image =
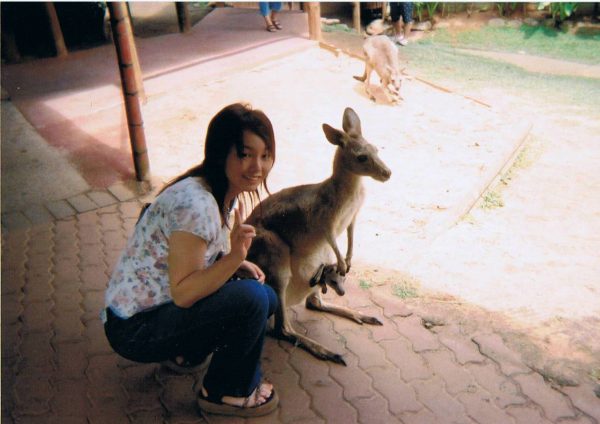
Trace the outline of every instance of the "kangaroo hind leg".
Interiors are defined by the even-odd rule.
[[[352,320],[360,324],[383,325],[381,321],[375,317],[367,315],[346,307],[323,301],[319,293],[315,292],[310,294],[307,298],[305,304],[308,309],[326,312]]]

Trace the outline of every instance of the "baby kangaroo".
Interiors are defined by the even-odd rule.
[[[306,307],[332,313],[362,323],[382,325],[378,319],[347,308],[324,302],[320,295],[320,290],[326,291],[326,283],[340,295],[344,295],[343,280],[351,265],[353,245],[353,233],[356,217],[364,199],[364,190],[361,179],[365,175],[383,183],[390,178],[391,172],[378,156],[376,147],[367,142],[362,135],[359,117],[352,108],[346,108],[343,115],[343,131],[324,124],[322,128],[328,141],[337,146],[334,158],[332,175],[321,183],[291,187],[274,194],[263,201],[245,221],[255,227],[257,234],[250,248],[248,259],[259,265],[265,273],[267,283],[275,289],[279,299],[279,307],[275,314],[274,336],[300,346],[317,357],[345,365],[342,356],[329,350],[315,341],[295,331],[290,322],[286,307],[297,304],[306,298]],[[340,253],[336,240],[345,230],[348,238],[347,251],[345,257]],[[336,258],[336,263],[331,265],[332,251]]]

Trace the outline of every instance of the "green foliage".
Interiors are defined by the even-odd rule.
[[[415,2],[414,4],[415,10],[416,15],[417,13],[417,20],[422,23],[423,19],[423,13],[426,8],[427,11],[427,18],[429,19],[433,18],[434,14],[438,7],[439,3],[437,2]]]
[[[437,2],[427,2],[426,5],[428,12],[428,16],[430,19],[433,18],[434,15],[438,7],[439,3]]]
[[[424,2],[415,2],[414,4],[416,15],[417,13],[417,20],[420,22],[422,22],[422,18]]]
[[[549,7],[552,18],[556,21],[562,22],[567,18],[571,16],[573,12],[577,9],[579,3],[569,2],[542,2],[538,4],[538,11]]]
[[[510,15],[516,9],[517,3],[515,2],[502,2],[500,3],[496,3],[496,5],[499,11],[500,16]]]

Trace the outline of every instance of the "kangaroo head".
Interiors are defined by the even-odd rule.
[[[346,108],[343,117],[343,130],[339,130],[332,127],[327,124],[323,124],[322,128],[328,141],[339,147],[336,156],[336,161],[346,170],[360,176],[369,176],[378,181],[384,182],[390,178],[391,174],[390,170],[379,157],[377,148],[363,138],[362,133],[360,120],[355,111],[350,108]]]

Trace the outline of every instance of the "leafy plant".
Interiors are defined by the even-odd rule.
[[[439,3],[437,2],[426,2],[425,4],[427,8],[428,16],[429,20],[433,19],[435,11],[437,10]]]
[[[415,2],[414,4],[416,15],[417,13],[417,20],[420,22],[422,22],[423,7],[425,3],[421,2]]]
[[[508,2],[504,3],[495,3],[498,8],[500,16],[510,15],[515,10],[517,6],[517,2]]]
[[[417,13],[417,18],[419,22],[423,22],[423,13],[426,8],[427,11],[427,16],[430,20],[433,18],[434,14],[438,7],[439,3],[437,2],[414,2],[415,10],[416,15]]]
[[[561,22],[572,15],[572,13],[578,8],[578,3],[570,2],[542,2],[538,4],[538,10],[542,10],[549,6],[550,13],[553,19],[557,22]]]

